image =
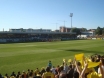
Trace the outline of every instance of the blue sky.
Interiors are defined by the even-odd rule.
[[[26,28],[41,29],[39,28],[46,29],[53,29],[51,30],[59,29],[59,27],[64,25],[64,21],[66,21],[65,24],[66,27],[71,27],[71,18],[69,17],[70,13],[73,13],[72,22],[72,27],[83,28],[81,27],[89,29],[93,28],[97,28],[98,26],[103,27],[104,27],[104,0],[0,0],[0,31],[4,29],[5,30],[9,30],[9,28],[23,28],[28,29]],[[57,27],[55,23],[59,23],[57,25]]]

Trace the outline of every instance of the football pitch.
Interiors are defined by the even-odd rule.
[[[35,70],[37,68],[46,67],[48,63],[49,60],[51,60],[53,65],[55,65],[53,66],[62,65],[63,59],[64,58],[68,60],[68,59],[73,58],[75,54],[81,53],[85,53],[86,56],[94,54],[102,54],[103,56],[104,50],[104,40],[69,40],[71,41],[66,41],[50,42],[40,42],[24,43],[18,43],[4,44],[0,44],[0,73],[3,75],[7,73],[10,75],[13,71],[17,74],[18,71],[22,72],[23,70],[26,71],[29,69]]]

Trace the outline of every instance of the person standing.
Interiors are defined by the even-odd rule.
[[[52,62],[50,61],[49,60],[48,67],[50,67],[51,70],[52,67]]]
[[[42,74],[42,78],[55,78],[55,75],[50,71],[50,67],[46,67],[46,72]]]

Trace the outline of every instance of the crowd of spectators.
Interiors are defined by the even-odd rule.
[[[36,69],[35,71],[28,69],[27,71],[23,71],[21,74],[20,70],[16,75],[15,72],[12,72],[10,76],[6,73],[5,76],[2,76],[0,73],[0,78],[104,78],[104,56],[103,56],[96,54],[94,55],[93,55],[89,57],[82,56],[78,57],[74,56],[76,57],[68,63],[66,60],[63,60],[62,65],[57,65],[55,68],[54,64],[53,66],[51,61],[50,60],[46,68],[42,67],[41,69],[37,68]],[[91,66],[90,64],[91,62]],[[81,59],[78,59],[79,58]]]

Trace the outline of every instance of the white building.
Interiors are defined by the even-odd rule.
[[[96,33],[92,31],[88,31],[86,32],[82,32],[81,35],[92,36],[96,35],[94,34]]]
[[[90,37],[95,35],[95,32],[93,31],[87,31],[85,32],[81,32],[81,35],[76,36],[79,38],[85,38]]]

